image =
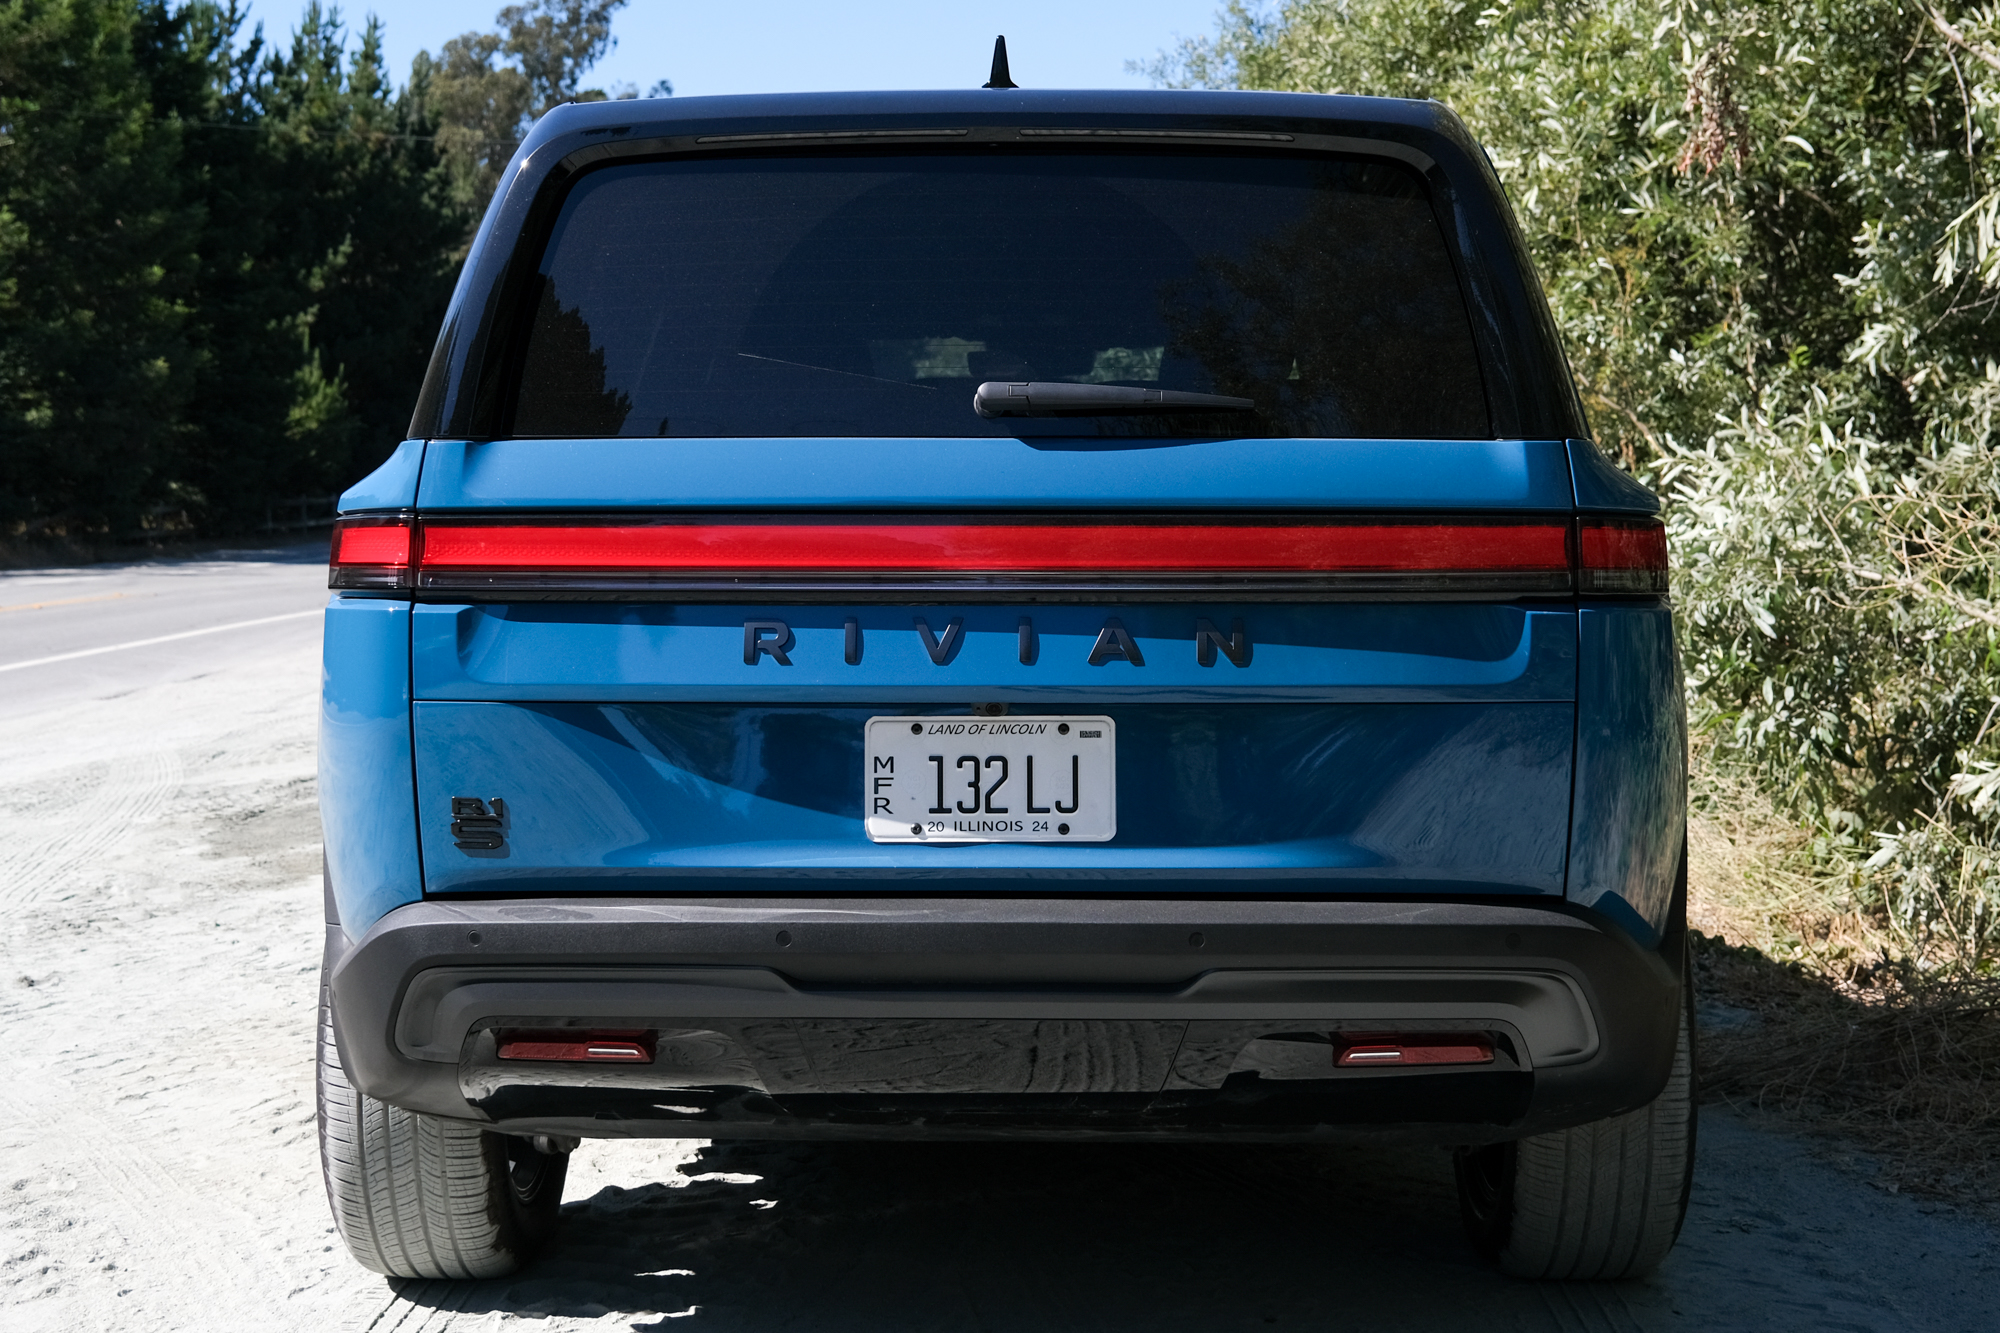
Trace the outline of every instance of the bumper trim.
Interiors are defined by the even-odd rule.
[[[551,1103],[520,1124],[497,1102],[474,1104],[461,1081],[471,1040],[493,1024],[792,1031],[788,1044],[931,1023],[942,1033],[977,1027],[1031,1043],[1045,1030],[1150,1033],[1146,1069],[1173,1070],[1164,1086],[1148,1075],[1078,1086],[1092,1095],[1219,1096],[1245,1077],[1245,1050],[1283,1032],[1481,1027],[1512,1040],[1525,1111],[1474,1136],[1511,1138],[1621,1113],[1657,1096],[1671,1060],[1680,996],[1679,936],[1661,953],[1644,949],[1608,920],[1558,900],[1408,901],[1079,898],[709,898],[432,900],[395,909],[329,960],[329,990],[339,1051],[355,1086],[373,1097],[428,1114],[519,1127],[573,1122]],[[872,1092],[839,1078],[769,1080],[773,1108],[654,1123],[598,1115],[598,1135],[766,1136],[942,1133],[941,1124],[863,1127]],[[1323,1135],[1336,1121],[1333,1081],[1322,1099],[1305,1084],[1285,1084],[1300,1124],[1258,1123],[1257,1135]],[[1091,1135],[1099,1128],[1033,1113],[1023,1100],[1022,1133]],[[1188,1114],[1173,1133],[1234,1138],[1252,1127]],[[801,1109],[827,1096],[841,1099],[840,1116]],[[1006,1113],[995,1111],[979,1133],[1006,1133]],[[936,1095],[986,1093],[982,1085],[936,1088]],[[1463,1122],[1438,1141],[1468,1142]]]
[[[589,969],[456,967],[426,969],[409,986],[395,1022],[397,1051],[409,1059],[457,1064],[467,1035],[478,1028],[556,1026],[689,1028],[711,1019],[1205,1021],[1294,1024],[1320,1030],[1404,1030],[1496,1023],[1520,1034],[1523,1069],[1581,1063],[1595,1055],[1600,1041],[1588,1004],[1574,978],[1545,971],[1229,969],[1205,972],[1183,988],[1169,992],[897,990],[804,991],[766,968]]]

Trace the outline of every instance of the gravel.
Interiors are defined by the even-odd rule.
[[[313,778],[318,623],[307,616],[93,657],[89,674],[56,664],[1,675],[0,806],[0,1329],[503,1329],[1127,1329],[1771,1329],[1990,1330],[2000,1247],[1984,1218],[1870,1187],[1871,1167],[1715,1106],[1705,1111],[1694,1200],[1681,1244],[1655,1278],[1615,1287],[1517,1283],[1485,1270],[1460,1237],[1447,1157],[1439,1151],[1168,1146],[585,1143],[572,1164],[561,1236],[542,1261],[515,1279],[490,1283],[386,1282],[349,1261],[327,1219],[314,1142],[311,1055],[321,907]],[[0,576],[0,606],[101,596],[0,615],[0,663],[151,636],[123,618],[140,591],[166,598],[204,581],[166,564]],[[277,552],[211,562],[257,596],[199,611],[216,627],[316,605],[324,595],[309,554]]]

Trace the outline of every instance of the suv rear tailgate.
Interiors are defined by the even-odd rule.
[[[1563,893],[1576,687],[1576,619],[1569,599],[1457,601],[1000,601],[588,601],[549,591],[532,600],[423,598],[413,616],[414,723],[426,887],[430,893],[893,891]],[[876,510],[900,471],[905,506],[1055,514],[1054,490],[1111,497],[1142,512],[1566,516],[1573,506],[1562,442],[1229,441],[1056,452],[1023,441],[732,440],[725,451],[680,441],[434,444],[425,467],[422,512],[439,518],[561,506],[569,514],[715,513],[759,498],[758,513]],[[1108,714],[1118,722],[1118,836],[1100,845],[875,845],[862,832],[862,728],[870,715],[967,715],[975,704],[1020,715]],[[498,799],[506,817],[501,848],[461,848],[451,834],[455,801]],[[748,623],[781,623],[792,642],[784,663],[743,650]],[[978,451],[980,485],[914,459],[961,448]],[[1089,660],[1109,622],[1129,632],[1139,660]],[[1201,620],[1245,639],[1241,660],[1197,648]],[[959,637],[943,662],[932,651],[955,622]]]

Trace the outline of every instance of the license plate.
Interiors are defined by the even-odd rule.
[[[864,805],[867,837],[881,843],[1048,842],[1103,842],[1116,836],[1115,723],[1102,716],[998,717],[874,717],[867,721],[864,748]]]

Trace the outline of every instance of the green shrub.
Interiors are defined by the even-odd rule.
[[[1148,67],[1158,82],[1434,97],[1456,108],[1491,151],[1527,232],[1601,443],[1668,497],[1691,711],[1714,761],[1750,769],[1778,802],[1817,831],[1819,854],[1918,961],[1982,968],[2000,948],[2000,541],[2000,479],[1994,425],[2000,394],[2000,184],[1991,163],[2000,117],[2000,13],[1863,0],[1757,0],[1724,8],[1662,0],[1526,0],[1481,7],[1452,0],[1296,0],[1268,14],[1232,5],[1214,38],[1188,42]]]

